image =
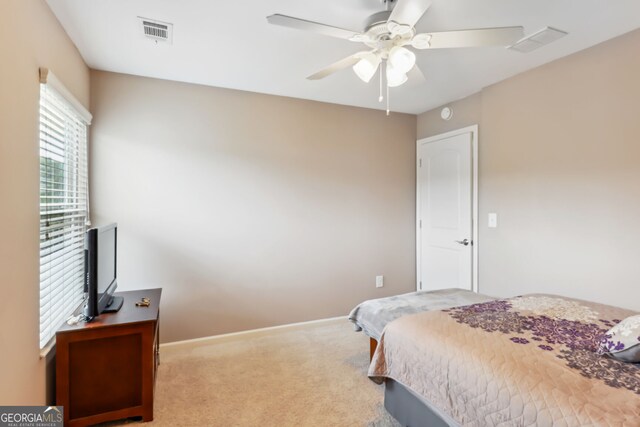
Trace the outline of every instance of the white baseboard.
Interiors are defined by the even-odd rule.
[[[336,317],[288,324],[249,330],[230,333],[185,340],[177,341],[160,344],[160,348],[170,348],[182,346],[189,346],[223,340],[233,340],[241,337],[243,338],[254,337],[267,334],[277,330],[292,330],[305,328],[306,326],[319,325],[325,323],[344,322],[348,322],[347,316],[342,316]]]

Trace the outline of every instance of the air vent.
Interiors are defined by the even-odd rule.
[[[154,40],[157,42],[172,43],[172,36],[173,24],[168,23],[150,19],[138,17],[141,25],[144,36],[145,36]]]
[[[533,34],[522,39],[508,48],[523,53],[530,52],[559,39],[567,35],[569,33],[550,27],[546,27]]]

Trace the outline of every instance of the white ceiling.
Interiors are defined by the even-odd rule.
[[[378,102],[378,84],[375,77],[369,85],[362,82],[348,69],[318,81],[308,81],[305,77],[332,63],[361,49],[362,44],[267,24],[265,17],[276,12],[358,31],[367,16],[384,8],[379,0],[49,0],[50,6],[90,67],[95,69],[363,107],[384,109]],[[420,51],[417,62],[428,80],[420,84],[413,81],[391,91],[391,109],[398,112],[419,113],[469,95],[503,79],[640,27],[640,0],[433,0],[432,6],[416,26],[418,32],[487,27],[523,25],[526,36],[548,25],[569,32],[568,36],[529,54],[523,54],[501,48],[478,48]],[[142,36],[136,16],[174,23],[173,45],[156,44]]]

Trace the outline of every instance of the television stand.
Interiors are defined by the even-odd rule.
[[[154,385],[159,358],[159,309],[161,289],[147,289],[136,291],[116,292],[117,296],[124,297],[124,303],[117,313],[103,313],[92,321],[70,325],[65,322],[56,332],[56,404],[64,407],[64,427],[80,427],[132,417],[142,417],[144,422],[153,420]],[[150,298],[149,307],[137,307],[136,303],[144,297]]]
[[[119,311],[122,306],[124,302],[124,297],[120,296],[112,296],[112,297],[106,306],[102,313],[114,313]]]

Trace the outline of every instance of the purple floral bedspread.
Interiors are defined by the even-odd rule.
[[[598,351],[600,344],[607,341],[607,331],[622,319],[636,313],[609,306],[550,295],[527,295],[519,297],[476,304],[402,318],[387,326],[371,364],[369,374],[374,380],[381,381],[386,377],[402,382],[463,425],[601,425],[640,426],[640,364],[622,362]]]

